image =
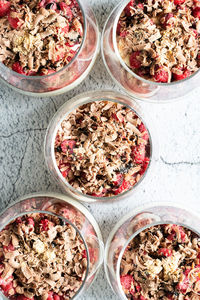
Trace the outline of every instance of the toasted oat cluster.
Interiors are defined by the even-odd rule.
[[[150,149],[149,136],[146,128],[134,111],[125,106],[109,101],[99,101],[86,104],[79,107],[67,116],[61,124],[60,129],[58,130],[55,142],[55,155],[58,168],[67,181],[75,188],[82,193],[98,197],[104,197],[116,195],[128,190],[136,184],[141,178],[145,172],[149,163]]]
[[[83,30],[83,17],[79,6],[76,0],[8,0],[0,0],[0,61],[10,68],[14,71],[27,76],[44,75],[51,74],[61,69],[71,61],[79,49],[82,42]]]
[[[130,242],[123,255],[120,268],[121,273],[120,277],[122,288],[128,299],[137,300],[160,300],[199,300],[200,298],[200,241],[197,235],[187,228],[173,224],[164,224],[155,226],[148,228],[140,233]]]
[[[73,227],[59,218],[48,214],[36,214],[25,215],[16,219],[0,232],[0,288],[6,297],[13,300],[47,300],[58,300],[71,299],[80,288],[85,277],[87,265],[86,252],[84,244],[81,238]]]
[[[122,13],[119,20],[117,28],[117,41],[120,54],[125,63],[138,75],[148,80],[165,83],[181,80],[186,78],[199,69],[200,65],[200,0],[131,0]]]

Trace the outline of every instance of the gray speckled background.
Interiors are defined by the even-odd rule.
[[[105,242],[111,229],[118,219],[131,209],[141,204],[156,201],[172,201],[191,205],[196,210],[200,211],[199,199],[200,189],[199,179],[200,167],[200,89],[197,89],[180,101],[169,104],[163,104],[159,105],[142,103],[141,105],[147,114],[151,117],[157,130],[157,135],[159,143],[159,160],[155,170],[147,184],[137,191],[131,199],[118,203],[105,205],[93,204],[87,206],[94,215],[100,225]],[[50,182],[50,178],[44,163],[43,150],[43,142],[46,128],[50,120],[58,108],[68,99],[81,92],[93,89],[110,88],[118,91],[118,87],[114,84],[104,68],[101,58],[99,57],[92,71],[86,80],[73,91],[60,96],[49,98],[34,98],[20,95],[3,85],[0,85],[0,211],[18,197],[27,193],[44,190],[53,191],[60,191],[58,187]],[[107,283],[102,269],[95,283],[81,299],[117,299]],[[101,29],[116,0],[91,0],[91,3],[96,13]]]

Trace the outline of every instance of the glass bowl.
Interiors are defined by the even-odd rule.
[[[43,213],[55,215],[62,218],[73,226],[81,237],[84,243],[86,248],[87,260],[87,271],[83,283],[81,287],[73,299],[77,299],[94,281],[98,273],[100,267],[103,261],[104,251],[104,246],[101,233],[99,227],[94,218],[88,210],[82,205],[75,200],[68,197],[64,195],[56,193],[35,193],[23,197],[7,208],[1,213],[0,218],[0,232],[8,224],[16,218],[26,214],[33,213]],[[7,299],[0,290],[0,299]],[[91,255],[94,253],[96,255]]]
[[[86,0],[78,0],[82,13],[84,21],[84,30],[83,41],[79,50],[75,56],[70,63],[57,72],[49,75],[39,76],[27,76],[19,74],[13,71],[7,67],[2,63],[0,63],[0,79],[10,87],[19,92],[31,96],[49,96],[61,94],[66,92],[74,88],[84,80],[91,70],[94,64],[100,49],[100,35],[99,31],[98,24],[93,11],[90,6]]]
[[[144,185],[152,171],[155,166],[156,159],[158,156],[158,144],[159,143],[155,142],[156,138],[155,131],[152,127],[152,123],[148,116],[144,116],[143,112],[136,102],[135,102],[127,96],[117,92],[98,90],[100,91],[92,91],[81,94],[73,98],[65,103],[56,113],[52,119],[47,129],[44,145],[44,152],[46,164],[52,176],[57,182],[64,192],[66,192],[75,198],[81,201],[90,202],[103,202],[114,201],[124,199],[128,196],[132,194],[143,183]],[[57,132],[59,127],[61,123],[66,117],[70,113],[74,110],[81,105],[91,102],[98,101],[103,101],[110,101],[118,103],[125,105],[134,111],[141,119],[148,131],[150,139],[150,162],[147,169],[145,173],[139,181],[130,189],[124,193],[109,197],[97,197],[84,194],[78,191],[70,185],[62,175],[60,171],[57,166],[55,157],[54,148],[54,144]]]
[[[120,266],[122,257],[126,248],[132,239],[138,234],[145,229],[155,225],[164,224],[175,224],[183,226],[191,230],[198,235],[200,235],[200,215],[196,214],[191,210],[182,206],[175,205],[171,203],[156,203],[140,208],[133,210],[128,214],[121,219],[115,226],[111,232],[106,243],[105,249],[105,253],[104,266],[106,274],[107,279],[113,291],[118,295],[120,299],[127,299],[122,289],[120,281]]]
[[[199,86],[200,76],[200,71],[198,71],[186,79],[170,83],[162,83],[152,82],[148,80],[144,79],[133,72],[126,64],[121,57],[118,50],[116,38],[117,24],[120,16],[122,12],[130,0],[123,0],[115,7],[109,16],[105,24],[102,35],[101,46],[101,50],[104,63],[108,72],[114,81],[127,93],[138,100],[142,100],[152,102],[163,102],[172,101],[176,99],[180,98],[184,96]]]

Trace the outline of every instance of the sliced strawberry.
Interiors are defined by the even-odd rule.
[[[9,13],[10,7],[10,3],[9,1],[1,0],[0,3],[0,17],[4,17],[5,16]]]
[[[123,179],[122,185],[118,188],[113,190],[113,193],[116,195],[120,194],[125,191],[129,189],[131,185],[130,184],[130,183],[124,180]]]
[[[140,56],[140,52],[138,51],[134,51],[136,52],[132,52],[132,54],[131,54],[129,59],[130,61],[130,67],[134,69],[137,69],[141,67],[141,63],[139,59],[137,58]]]
[[[142,144],[137,146],[132,147],[132,154],[133,160],[134,160],[136,164],[140,164],[144,162],[145,158],[146,150],[145,145]]]
[[[158,251],[158,255],[162,255],[163,256],[168,257],[172,256],[172,250],[167,248],[160,248]]]
[[[62,152],[66,153],[68,149],[69,151],[70,152],[68,153],[73,154],[73,149],[74,149],[76,145],[76,141],[72,140],[64,140],[61,144],[61,146]]]
[[[23,69],[19,62],[15,62],[14,64],[13,62],[12,69],[12,70],[20,74],[26,75],[26,74]]]
[[[71,22],[73,18],[73,14],[71,8],[64,2],[60,2],[59,5],[61,10],[68,19],[70,23]]]
[[[155,73],[153,77],[156,82],[160,82],[164,83],[168,82],[168,78],[169,76],[167,71],[165,71],[163,67],[159,66],[158,65],[155,71]]]
[[[192,10],[194,11],[192,12],[194,17],[197,18],[199,18],[200,20],[200,7],[196,7]]]
[[[181,71],[183,72],[180,74],[173,73],[172,76],[173,74],[173,79],[176,81],[182,80],[190,76],[191,74],[191,72],[189,70],[185,69]]]
[[[173,21],[169,20],[171,19],[175,16],[171,13],[167,13],[165,16],[165,20],[163,24],[163,25],[166,29],[167,26],[172,26],[173,25]]]
[[[126,290],[128,290],[129,291],[133,285],[134,281],[133,276],[131,275],[121,275],[120,277],[120,281],[123,289]]]

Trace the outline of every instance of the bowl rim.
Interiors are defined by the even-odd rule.
[[[59,183],[62,182],[63,186],[66,186],[73,193],[77,195],[83,199],[79,200],[87,203],[88,202],[98,202],[107,203],[119,201],[123,198],[129,197],[144,180],[149,172],[152,168],[154,158],[155,154],[155,148],[153,138],[154,134],[149,130],[150,124],[146,125],[146,119],[145,121],[142,115],[142,118],[136,110],[142,108],[136,103],[134,103],[132,99],[127,95],[123,94],[119,92],[114,92],[111,90],[97,90],[93,91],[90,91],[79,94],[68,101],[62,105],[52,118],[48,126],[45,137],[44,144],[45,161],[48,169],[55,179],[55,173],[50,169],[49,164],[46,153],[47,153],[47,137],[49,132],[53,127],[53,133],[51,143],[51,160],[53,164],[53,168],[59,178],[56,178]],[[54,150],[54,142],[59,128],[63,120],[73,111],[78,107],[84,104],[98,101],[109,101],[118,103],[128,107],[141,119],[147,130],[149,134],[150,139],[150,161],[147,168],[145,172],[137,183],[133,187],[126,191],[117,195],[112,196],[108,197],[97,197],[85,194],[84,194],[71,186],[65,179],[58,168],[56,162]],[[137,108],[136,109],[127,104],[115,99],[116,95],[122,98],[125,98],[130,101],[130,103],[136,104]],[[80,100],[85,98],[85,99],[84,102],[77,103],[69,110],[67,110],[69,105]],[[65,111],[57,124],[55,124],[55,117],[62,113],[62,111]],[[93,99],[87,99],[86,98],[91,98]]]
[[[81,52],[84,46],[86,38],[87,26],[87,20],[84,8],[83,7],[84,5],[80,2],[84,0],[75,0],[77,1],[81,11],[83,19],[83,28],[84,26],[83,34],[83,38],[80,46],[78,50],[72,60],[62,68],[54,73],[40,76],[40,75],[33,76],[29,76],[18,73],[9,68],[4,64],[1,62],[0,61],[0,66],[4,72],[5,69],[5,72],[9,71],[13,76],[17,76],[21,79],[23,79],[35,81],[39,80],[53,77],[61,73],[71,66],[76,59],[77,59]]]
[[[130,1],[131,0],[122,0],[114,9],[111,13],[108,18],[109,19],[112,14],[115,10],[115,9],[119,8],[119,12],[118,12],[113,25],[112,33],[112,38],[114,49],[118,59],[119,59],[120,63],[125,70],[131,75],[137,79],[142,81],[142,82],[146,84],[150,84],[154,86],[161,87],[166,86],[164,87],[171,86],[175,86],[190,80],[200,74],[200,68],[198,68],[198,70],[190,75],[190,76],[184,79],[178,81],[174,81],[169,83],[163,83],[151,81],[144,78],[138,75],[129,68],[122,58],[119,52],[117,44],[117,38],[116,40],[117,34],[116,35],[117,29],[117,25],[121,14],[124,9]]]

